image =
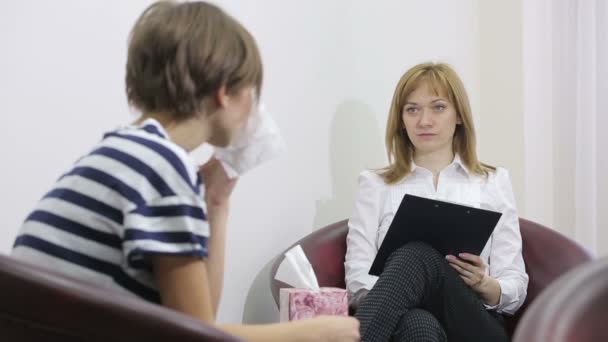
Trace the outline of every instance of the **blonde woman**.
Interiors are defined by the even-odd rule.
[[[413,67],[402,76],[394,93],[386,130],[386,145],[390,164],[382,170],[362,172],[359,179],[359,190],[353,214],[349,221],[346,261],[346,281],[352,304],[359,307],[355,316],[360,320],[362,341],[508,341],[502,316],[515,313],[525,299],[528,280],[521,252],[521,238],[513,193],[508,171],[481,163],[477,158],[475,132],[468,98],[463,84],[452,68],[445,64],[424,63]],[[481,255],[442,255],[428,245],[417,242],[406,244],[391,255],[380,277],[370,276],[368,272],[404,194],[455,202],[497,211],[503,214]]]

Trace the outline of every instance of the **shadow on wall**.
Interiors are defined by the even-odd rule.
[[[316,214],[314,218],[314,229],[318,228],[350,216],[358,185],[357,180],[358,174],[366,168],[378,168],[384,166],[386,162],[383,135],[377,124],[376,117],[369,107],[363,103],[348,99],[338,106],[331,125],[330,144],[330,162],[332,177],[332,198],[319,200],[316,204]],[[275,258],[272,258],[257,274],[248,292],[243,311],[243,324],[258,324],[278,322],[279,315],[270,290],[270,269]],[[282,246],[281,250],[290,246]]]
[[[275,323],[279,321],[279,311],[275,304],[270,288],[269,278],[272,265],[276,258],[276,257],[270,260],[260,271],[254,279],[250,288],[244,305],[242,323],[245,324],[258,324]]]
[[[360,172],[368,168],[376,169],[387,165],[384,143],[384,135],[378,125],[376,116],[366,104],[353,100],[346,100],[338,106],[331,126],[330,143],[330,161],[332,177],[332,197],[328,199],[321,199],[316,202],[316,213],[313,223],[313,229],[317,229],[350,216],[358,187],[357,179]]]

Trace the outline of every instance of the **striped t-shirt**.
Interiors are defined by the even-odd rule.
[[[159,296],[151,269],[150,254],[158,254],[206,257],[209,232],[204,203],[201,196],[201,182],[196,164],[184,149],[169,140],[167,133],[157,121],[149,118],[139,126],[130,126],[106,134],[101,142],[87,155],[77,161],[72,169],[61,177],[26,219],[14,244],[12,255],[70,275],[124,291],[154,302],[159,302]]]

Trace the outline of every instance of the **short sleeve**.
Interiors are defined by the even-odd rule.
[[[173,196],[158,198],[139,205],[124,216],[124,230],[122,238],[123,250],[129,267],[137,269],[152,269],[149,260],[149,255],[178,255],[205,258],[208,254],[208,247],[209,229],[204,202],[200,197],[194,195],[190,196]]]

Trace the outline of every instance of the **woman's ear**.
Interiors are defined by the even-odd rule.
[[[215,93],[214,97],[215,103],[215,105],[219,108],[226,108],[230,99],[230,96],[228,95],[226,85],[222,85]]]

